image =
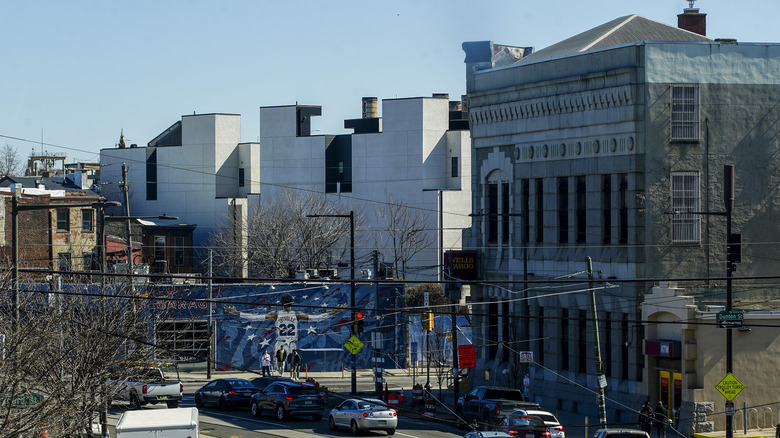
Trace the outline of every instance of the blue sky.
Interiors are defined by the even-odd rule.
[[[634,13],[672,25],[689,2],[681,0],[504,1],[418,0],[371,1],[146,1],[34,1],[6,2],[0,8],[0,45],[3,54],[0,70],[0,146],[10,143],[24,160],[33,149],[67,154],[69,161],[97,161],[100,148],[115,147],[122,129],[127,142],[143,145],[186,114],[219,112],[242,115],[242,141],[256,141],[259,134],[259,107],[296,104],[322,105],[324,114],[313,122],[315,133],[344,134],[343,120],[360,117],[362,96],[384,98],[429,96],[433,93],[449,93],[453,100],[465,92],[464,41],[490,40],[500,44],[542,48],[613,19]],[[700,0],[694,5],[706,14],[709,38],[734,38],[746,42],[780,42],[780,2],[773,0],[738,2],[731,0]]]

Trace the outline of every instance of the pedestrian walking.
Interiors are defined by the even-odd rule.
[[[297,349],[293,349],[292,353],[289,358],[290,372],[290,378],[295,379],[299,379],[299,368],[301,364],[302,360],[301,356],[299,354]]]
[[[662,401],[658,401],[657,405],[654,411],[653,419],[655,428],[656,428],[657,438],[666,438],[666,433],[665,431],[666,427],[668,418],[668,411],[663,405]]]
[[[271,370],[270,372],[271,364],[271,357],[267,350],[264,350],[264,351],[261,358],[262,376],[271,376]]]
[[[277,364],[279,376],[283,376],[285,370],[285,366],[287,357],[287,352],[284,348],[284,346],[279,346],[278,350],[276,351],[275,356]]]
[[[654,414],[653,410],[649,401],[646,401],[642,407],[639,414],[639,419],[638,423],[640,427],[640,429],[650,434],[652,430],[652,426]]]

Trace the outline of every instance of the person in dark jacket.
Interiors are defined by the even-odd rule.
[[[638,423],[640,427],[640,429],[650,434],[652,430],[652,426],[654,414],[653,410],[649,401],[646,401],[642,407],[639,414],[639,419]]]
[[[289,363],[290,367],[290,379],[299,379],[299,368],[302,362],[302,358],[299,354],[297,349],[293,349],[292,354],[288,358]]]
[[[662,401],[658,401],[657,405],[654,411],[654,425],[656,429],[657,438],[666,438],[666,433],[665,431],[667,423],[668,417],[668,411],[663,405]]]

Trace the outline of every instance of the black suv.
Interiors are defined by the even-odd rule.
[[[265,388],[251,397],[251,411],[254,416],[260,416],[263,412],[274,413],[277,420],[285,420],[289,415],[310,416],[318,422],[323,416],[324,404],[324,398],[313,384],[282,381],[278,381],[270,384]]]

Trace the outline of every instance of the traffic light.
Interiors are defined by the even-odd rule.
[[[353,324],[353,330],[354,334],[363,333],[364,329],[364,317],[365,315],[361,312],[356,312],[355,317],[356,318]]]
[[[432,331],[434,327],[434,321],[433,312],[429,310],[422,313],[422,329],[425,331]]]

